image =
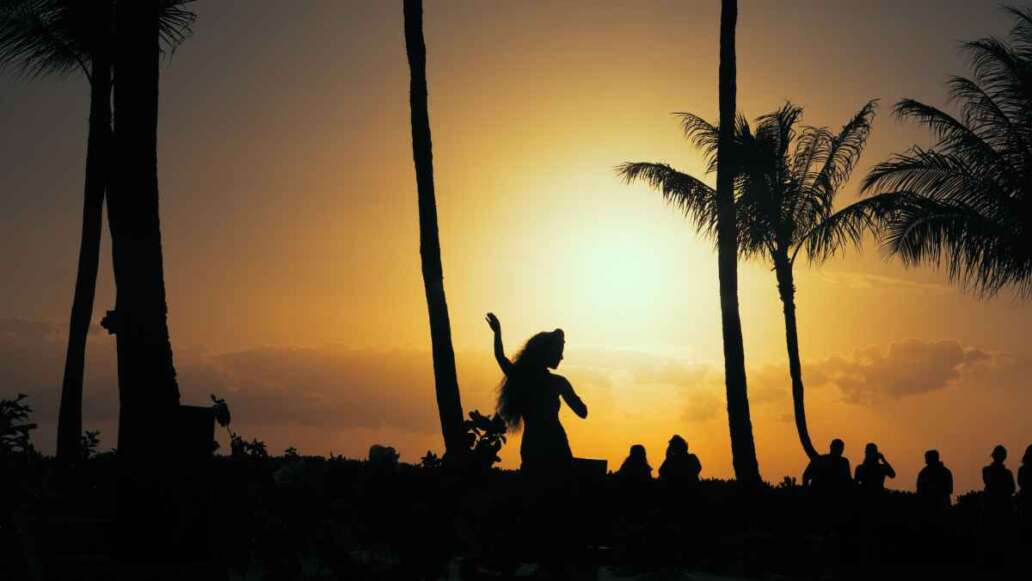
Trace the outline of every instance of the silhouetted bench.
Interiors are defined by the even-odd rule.
[[[599,483],[603,481],[607,473],[607,461],[603,459],[596,459],[574,458],[573,467],[575,477],[579,482],[594,483]]]

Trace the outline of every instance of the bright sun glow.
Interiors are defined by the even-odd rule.
[[[605,237],[582,240],[577,253],[577,278],[583,281],[583,299],[590,307],[602,312],[612,309],[637,309],[654,305],[664,287],[670,283],[665,254],[636,236],[639,232],[629,233],[615,233]]]

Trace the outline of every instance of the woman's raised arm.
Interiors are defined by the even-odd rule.
[[[492,313],[487,313],[486,320],[494,335],[494,354],[499,366],[505,375],[509,376],[513,368],[511,361],[507,358],[505,354],[502,340],[500,322],[496,316]]]

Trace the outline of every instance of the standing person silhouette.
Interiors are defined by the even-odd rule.
[[[831,441],[828,454],[818,456],[812,459],[804,471],[802,479],[804,488],[809,488],[816,495],[823,497],[840,497],[849,492],[852,482],[849,460],[843,456],[845,443],[837,438]]]
[[[896,474],[893,468],[885,459],[884,455],[880,453],[875,443],[868,443],[865,448],[865,460],[856,467],[855,480],[861,492],[866,495],[877,495],[885,491],[885,478],[895,478]]]
[[[488,313],[486,319],[494,335],[494,355],[505,376],[500,388],[497,407],[498,412],[513,431],[524,429],[521,444],[521,471],[537,479],[561,483],[571,471],[573,457],[566,433],[558,418],[562,399],[578,417],[587,418],[588,409],[577,395],[567,379],[550,371],[557,368],[563,358],[565,339],[562,329],[539,333],[530,338],[520,353],[511,362],[505,355],[502,340],[500,321],[493,313]]]
[[[1022,459],[1022,463],[1018,470],[1018,475],[1017,477],[1019,489],[1017,496],[1017,501],[1019,520],[1021,531],[1022,540],[1027,541],[1032,539],[1032,444],[1026,448]]]
[[[999,510],[1007,512],[1011,510],[1012,497],[1015,491],[1015,482],[1013,474],[1004,464],[1007,456],[1007,451],[1005,447],[997,444],[991,455],[993,462],[983,468],[984,496],[984,501],[987,507],[992,506],[992,510]]]
[[[939,452],[935,450],[929,450],[925,452],[926,465],[918,474],[916,486],[917,495],[926,511],[933,513],[939,513],[948,510],[951,505],[951,498],[953,491],[953,474],[941,461]]]
[[[991,453],[992,463],[983,468],[983,481],[985,485],[982,497],[981,534],[980,560],[987,565],[1000,566],[1005,562],[1015,529],[1016,522],[1013,501],[1013,496],[1016,488],[1013,474],[1004,464],[1008,453],[1004,446],[998,444]]]

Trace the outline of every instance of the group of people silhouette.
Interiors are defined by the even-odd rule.
[[[828,454],[818,456],[811,461],[803,473],[803,486],[822,496],[832,496],[856,490],[865,495],[876,495],[885,491],[885,480],[896,476],[895,471],[874,443],[866,444],[864,461],[851,474],[849,460],[843,456],[845,446],[843,440],[835,439],[830,444]],[[1032,444],[1026,449],[1018,473],[1017,486],[1012,472],[1005,464],[1008,452],[1004,446],[998,444],[991,453],[992,462],[983,468],[983,507],[987,517],[1012,513],[1016,508],[1024,511],[1032,508]],[[938,450],[927,450],[925,454],[925,465],[916,478],[916,494],[928,508],[949,508],[954,490],[952,472],[943,464]]]
[[[564,358],[565,333],[560,329],[538,333],[529,339],[512,361],[505,355],[500,320],[491,312],[485,318],[494,335],[494,355],[504,375],[499,391],[497,410],[511,430],[524,430],[521,445],[521,472],[529,476],[554,481],[565,479],[572,470],[574,459],[566,433],[559,419],[562,401],[580,418],[586,418],[589,411],[566,378],[553,372]],[[865,498],[874,498],[885,491],[885,481],[896,477],[896,472],[874,442],[866,444],[863,461],[852,472],[849,460],[844,456],[845,444],[840,438],[830,442],[829,453],[812,458],[802,476],[802,485],[816,497],[828,500],[857,491]],[[1017,479],[1005,464],[1007,449],[999,444],[991,453],[992,463],[983,468],[983,508],[986,519],[1007,518],[1019,508],[1023,514],[1032,512],[1032,444],[1026,449]],[[943,510],[950,508],[954,489],[952,472],[944,465],[937,450],[925,452],[925,465],[918,475],[916,483],[917,496],[928,509]],[[660,482],[689,487],[698,484],[702,468],[698,456],[689,452],[685,439],[675,433],[669,441],[664,461],[659,470]],[[620,481],[638,483],[652,480],[652,471],[644,445],[635,444],[616,473]]]
[[[702,468],[701,463],[696,455],[689,452],[688,445],[684,438],[676,434],[669,440],[664,460],[659,469],[659,481],[675,489],[690,490],[698,485]],[[642,444],[636,444],[631,447],[628,456],[621,465],[616,474],[620,481],[627,484],[637,484],[652,481],[652,467],[648,464],[646,449]]]

